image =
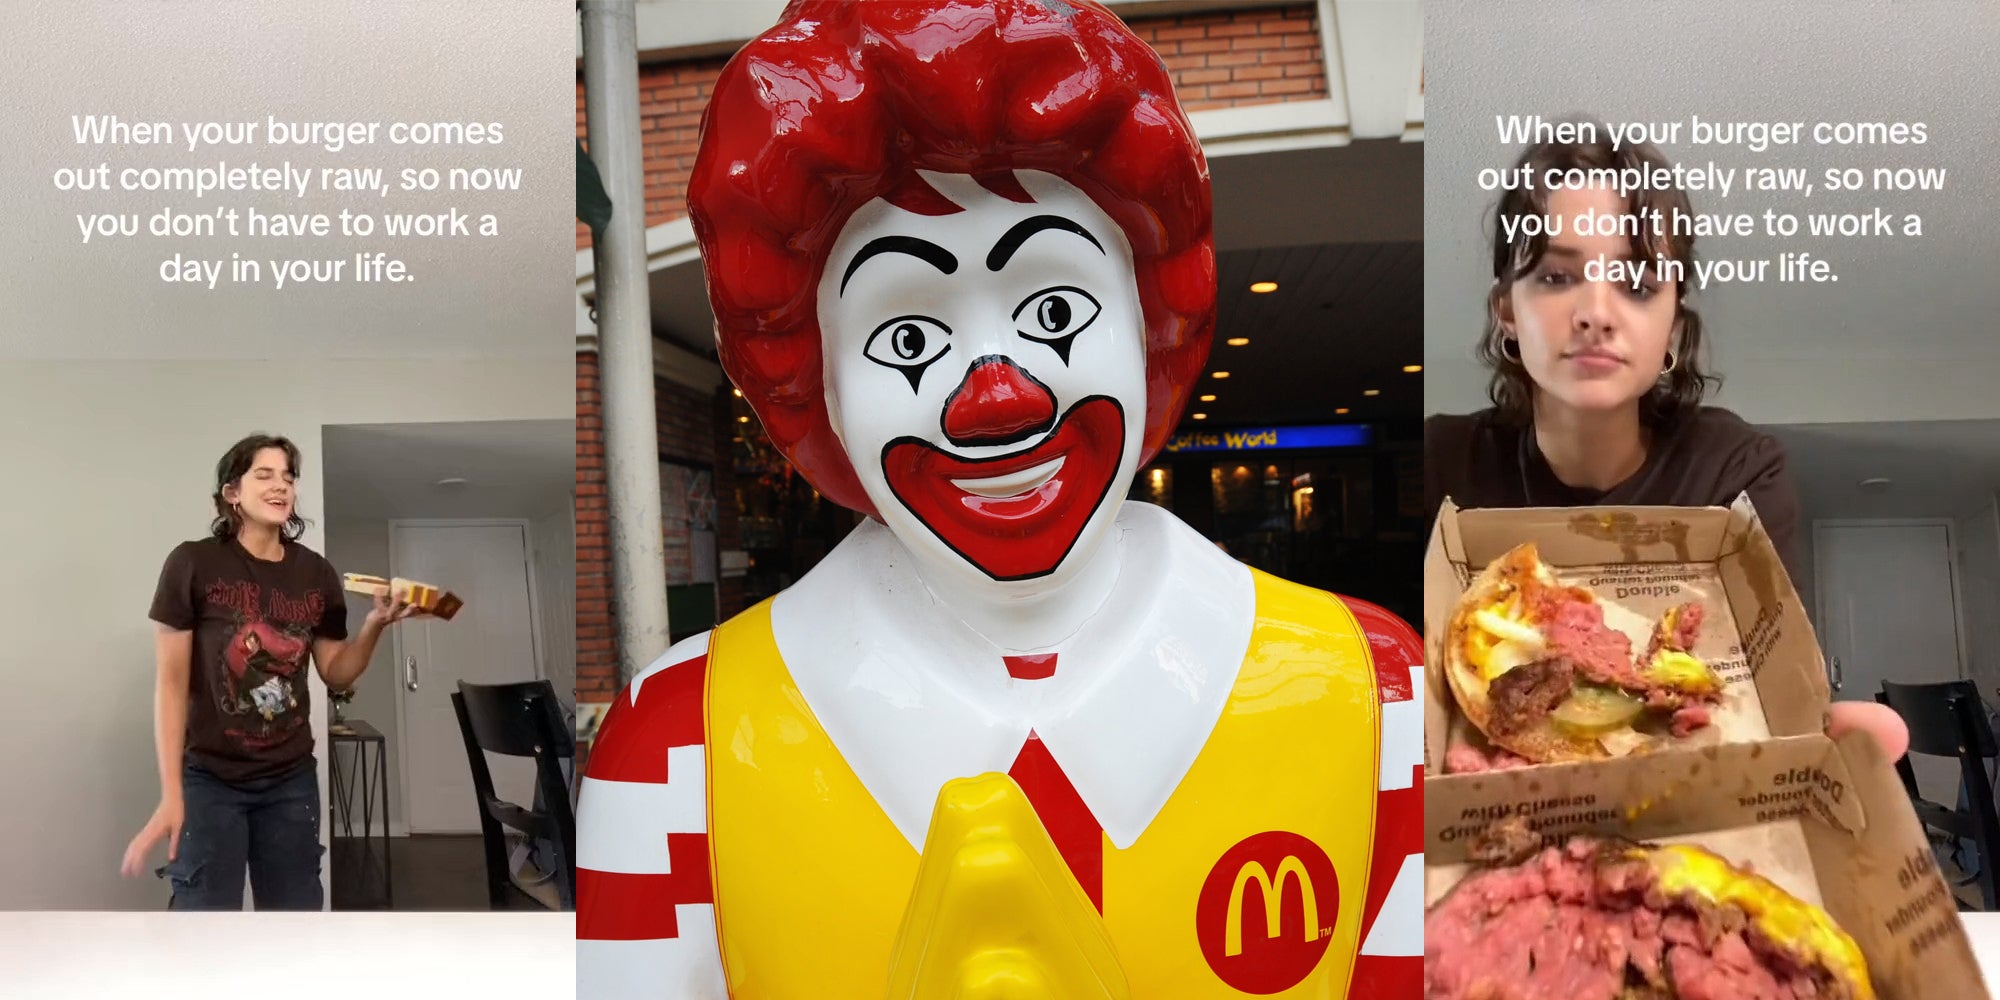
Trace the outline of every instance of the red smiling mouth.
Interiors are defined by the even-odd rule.
[[[1080,401],[1067,412],[1041,443],[1027,450],[986,459],[968,459],[952,455],[917,437],[897,438],[884,447],[883,470],[892,493],[948,547],[996,580],[1027,579],[1051,574],[1073,548],[1089,518],[1107,494],[1122,456],[1124,437],[1123,407],[1111,397],[1095,396]],[[1019,481],[1021,492],[1010,492],[1009,481]],[[959,484],[979,484],[977,493]]]

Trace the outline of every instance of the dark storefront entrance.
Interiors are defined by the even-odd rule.
[[[1414,433],[1403,439],[1372,425],[1329,425],[1183,434],[1135,479],[1130,498],[1162,505],[1242,562],[1287,580],[1372,601],[1413,622],[1420,619],[1422,586],[1410,569],[1422,560],[1421,445]]]

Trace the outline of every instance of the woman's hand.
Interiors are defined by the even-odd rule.
[[[386,592],[378,591],[373,597],[373,605],[365,620],[366,625],[379,629],[404,620],[421,612],[419,607],[406,601],[402,595],[392,596]]]
[[[1900,760],[1907,752],[1909,743],[1909,730],[1907,724],[1893,709],[1875,702],[1841,701],[1829,705],[1827,732],[1830,737],[1838,738],[1845,733],[1858,730],[1870,733],[1890,761]]]
[[[121,873],[128,877],[137,877],[145,871],[147,858],[154,845],[163,838],[167,841],[168,862],[177,860],[179,841],[184,819],[184,803],[178,799],[163,799],[152,816],[129,844],[121,865]]]

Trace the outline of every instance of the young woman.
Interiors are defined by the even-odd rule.
[[[1551,171],[1669,169],[1666,159],[1648,144],[1613,146],[1601,127],[1596,142],[1535,144],[1516,165],[1528,168],[1537,186],[1503,194],[1493,222],[1488,320],[1477,352],[1491,370],[1491,408],[1466,416],[1435,416],[1426,423],[1427,502],[1433,515],[1446,496],[1462,507],[1617,505],[1725,506],[1747,490],[1788,568],[1794,569],[1797,501],[1780,443],[1726,410],[1703,405],[1704,395],[1720,381],[1704,369],[1702,319],[1688,301],[1694,273],[1694,237],[1673,234],[1673,219],[1690,214],[1688,197],[1676,189],[1652,189],[1623,196],[1608,186],[1548,191],[1542,181]],[[1578,235],[1577,219],[1585,215],[1661,218],[1664,236],[1643,225],[1637,235]],[[1507,239],[1525,220],[1553,219],[1560,233]],[[1638,266],[1636,281],[1592,271],[1600,260]],[[1683,274],[1662,273],[1661,260],[1683,269]]]
[[[1425,431],[1426,501],[1432,519],[1447,497],[1461,507],[1551,507],[1605,505],[1725,506],[1747,491],[1789,572],[1797,575],[1797,497],[1780,443],[1727,410],[1702,405],[1707,391],[1721,381],[1704,369],[1702,319],[1687,301],[1694,273],[1694,236],[1675,234],[1674,219],[1692,214],[1686,193],[1665,187],[1624,194],[1603,186],[1548,190],[1545,177],[1579,171],[1640,169],[1650,174],[1671,169],[1665,158],[1647,143],[1613,146],[1601,125],[1595,142],[1534,144],[1519,158],[1536,185],[1503,194],[1493,221],[1488,319],[1477,352],[1490,369],[1490,408],[1469,415],[1431,417]],[[1846,703],[1836,706],[1833,728],[1867,727],[1895,757],[1907,746],[1907,731],[1893,713],[1874,704]],[[1620,235],[1578,234],[1581,216],[1660,219],[1660,234],[1648,222]],[[1529,219],[1552,219],[1552,235],[1518,236]],[[1603,262],[1618,262],[1626,273],[1614,276]]]
[[[128,877],[140,874],[155,843],[166,840],[173,909],[241,909],[246,867],[257,909],[321,909],[319,818],[321,813],[305,666],[308,654],[328,688],[350,687],[365,669],[383,630],[416,610],[378,595],[358,634],[349,639],[341,577],[325,559],[297,542],[306,525],[295,506],[300,451],[286,438],[254,434],[232,446],[217,465],[211,536],[175,547],[162,570],[150,614],[156,625],[156,741],[162,797],[156,811],[129,845],[121,868]]]

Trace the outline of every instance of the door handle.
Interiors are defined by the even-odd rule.
[[[1836,657],[1831,660],[1829,671],[1829,676],[1831,690],[1836,693],[1840,691],[1843,685],[1843,672],[1840,658]]]
[[[417,659],[413,654],[405,657],[404,671],[405,675],[404,681],[407,690],[414,693],[419,687],[418,676]]]

